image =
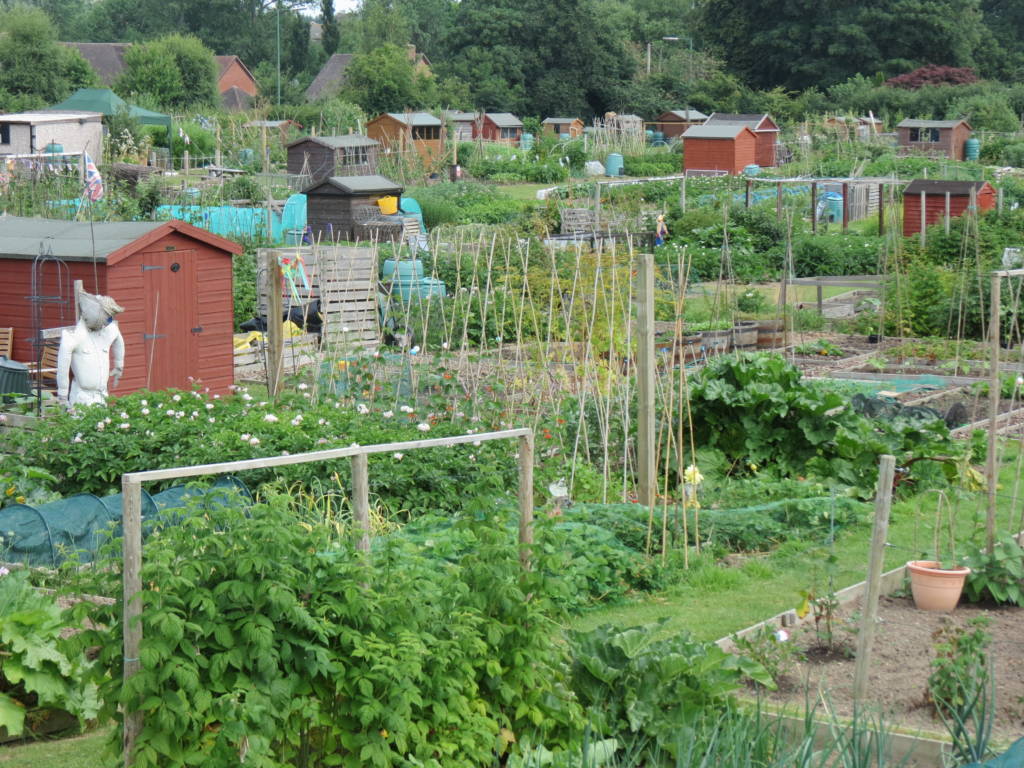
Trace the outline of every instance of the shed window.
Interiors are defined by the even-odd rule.
[[[502,127],[499,134],[500,138],[505,139],[514,139],[518,137],[518,129],[513,127]]]
[[[345,150],[340,161],[342,166],[355,166],[368,164],[368,155],[366,147],[352,147]]]
[[[6,123],[0,123],[0,145],[11,144],[10,135],[10,124]]]
[[[440,126],[414,126],[412,130],[412,135],[414,140],[440,140]]]
[[[939,142],[939,128],[910,128],[910,142],[917,143],[934,143]]]

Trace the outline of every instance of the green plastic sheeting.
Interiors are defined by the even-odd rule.
[[[170,135],[172,118],[168,115],[128,104],[110,89],[80,88],[64,101],[47,109],[52,110],[99,112],[106,116],[115,115],[120,109],[127,109],[130,116],[146,125],[156,125],[165,127]]]
[[[0,509],[0,534],[5,538],[3,560],[38,567],[56,568],[74,554],[80,563],[93,562],[99,548],[109,536],[108,531],[113,527],[115,536],[119,536],[122,513],[122,494],[117,494],[101,498],[91,494],[79,494],[35,507],[24,504],[16,504]],[[142,492],[143,534],[147,534],[158,521],[163,524],[173,524],[177,512],[183,511],[193,499],[200,499],[203,509],[241,499],[246,505],[253,499],[244,483],[232,477],[225,477],[206,488],[191,486],[175,486],[154,495]]]

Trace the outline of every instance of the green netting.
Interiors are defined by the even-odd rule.
[[[101,498],[91,494],[79,494],[35,507],[24,504],[16,504],[0,509],[0,534],[3,538],[3,560],[38,567],[56,568],[74,553],[81,563],[92,562],[111,528],[119,536],[122,511],[122,494],[117,494]],[[157,522],[170,525],[193,500],[199,500],[203,509],[242,498],[247,504],[252,498],[245,484],[233,477],[223,477],[209,487],[175,486],[154,495],[142,492],[143,534],[147,535]]]

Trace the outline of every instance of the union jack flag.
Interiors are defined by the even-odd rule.
[[[101,175],[88,153],[84,153],[84,158],[86,169],[85,179],[86,183],[86,194],[91,201],[95,202],[101,199],[104,194],[104,189]]]

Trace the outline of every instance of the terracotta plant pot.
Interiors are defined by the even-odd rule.
[[[941,611],[948,612],[954,610],[959,600],[966,578],[971,570],[965,566],[958,566],[952,569],[942,569],[940,563],[933,561],[911,561],[906,564],[910,575],[912,594],[917,609],[928,611]]]

